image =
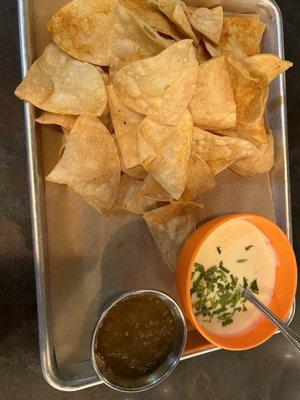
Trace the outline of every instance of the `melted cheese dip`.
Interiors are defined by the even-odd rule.
[[[244,219],[240,218],[231,220],[221,225],[212,232],[203,243],[200,248],[196,257],[195,262],[201,264],[205,270],[213,266],[221,265],[229,271],[226,275],[229,278],[231,274],[238,279],[238,286],[242,288],[244,277],[248,280],[248,288],[252,282],[256,280],[259,294],[254,293],[267,307],[270,302],[275,283],[276,273],[276,255],[270,243],[265,235],[252,223]],[[209,331],[216,334],[228,335],[232,335],[248,328],[256,322],[260,318],[260,314],[250,302],[245,302],[246,311],[237,312],[231,317],[232,321],[224,326],[215,313],[208,323],[209,318],[198,313],[197,318],[202,325]],[[195,269],[191,281],[191,289],[194,283],[199,277],[200,273]],[[193,304],[199,299],[199,295],[191,290],[191,300]],[[211,294],[215,300],[219,298],[217,285]]]

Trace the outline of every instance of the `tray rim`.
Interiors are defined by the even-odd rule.
[[[44,221],[46,222],[44,195],[44,178],[38,174],[38,144],[36,136],[34,107],[28,103],[24,101],[24,118],[27,156],[29,191],[33,245],[36,287],[38,322],[41,367],[44,378],[53,388],[62,391],[76,391],[103,383],[95,374],[84,378],[65,379],[61,376],[56,362],[55,351],[52,339],[51,318],[51,308],[46,296],[49,289],[45,276],[47,265],[46,231]],[[24,77],[32,63],[34,55],[32,44],[31,9],[29,0],[17,0],[21,67],[22,77]],[[280,75],[279,80],[280,89],[284,95],[284,100],[281,115],[281,123],[284,134],[282,138],[285,150],[283,154],[283,160],[285,185],[284,192],[285,224],[284,230],[292,243],[292,228],[289,173],[286,97],[285,75]],[[258,2],[258,6],[267,5],[272,8],[279,23],[277,27],[280,41],[279,56],[284,57],[283,25],[280,8],[274,0],[263,0]],[[182,360],[219,350],[216,346],[182,356]],[[295,301],[290,316],[286,322],[290,324],[295,314]]]

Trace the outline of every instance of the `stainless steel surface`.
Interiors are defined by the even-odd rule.
[[[247,288],[243,293],[243,297],[250,301],[261,313],[267,317],[290,342],[299,352],[300,350],[300,335],[290,328],[287,324],[282,321],[273,313]]]
[[[169,376],[179,362],[185,347],[187,334],[187,330],[184,316],[178,304],[171,297],[164,293],[156,290],[150,290],[143,289],[128,292],[112,300],[105,306],[95,327],[92,340],[91,351],[93,367],[103,382],[113,389],[123,392],[137,393],[151,388],[156,385]],[[95,342],[98,330],[109,311],[121,301],[136,296],[140,296],[143,295],[151,295],[160,299],[167,304],[172,313],[175,318],[176,326],[176,333],[175,342],[172,351],[164,363],[157,368],[153,373],[142,378],[136,379],[130,383],[130,386],[124,387],[111,381],[107,375],[105,369],[100,367],[96,360],[95,351],[96,346]]]
[[[101,383],[97,375],[92,373],[90,367],[91,361],[87,360],[79,366],[75,374],[67,377],[63,375],[57,365],[53,337],[53,328],[51,314],[51,295],[49,285],[49,279],[46,228],[43,175],[41,171],[40,154],[40,143],[36,134],[34,121],[35,117],[33,107],[26,103],[24,107],[25,117],[31,206],[37,294],[41,364],[43,374],[48,383],[58,390],[71,391],[87,388]],[[271,174],[273,195],[276,212],[276,222],[286,233],[291,240],[291,219],[288,162],[287,131],[285,86],[285,76],[280,76],[271,86],[268,104],[267,117],[268,126],[272,129],[275,135],[275,144],[276,164]],[[263,51],[272,53],[284,57],[282,22],[281,14],[276,4],[269,0],[264,0],[247,5],[247,1],[243,3],[243,12],[252,12],[259,13],[267,24],[267,30],[264,41]],[[33,59],[33,42],[31,32],[31,0],[18,0],[22,74],[25,75]],[[184,359],[210,352],[218,348],[214,348],[181,357]],[[294,306],[287,323],[291,321],[294,315],[295,308]],[[231,6],[228,11],[235,11]],[[226,1],[222,2],[226,9]]]

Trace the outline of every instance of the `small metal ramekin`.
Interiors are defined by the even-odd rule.
[[[164,293],[156,290],[150,290],[145,289],[141,290],[136,290],[127,292],[109,302],[102,311],[95,327],[92,339],[91,356],[94,369],[102,381],[111,388],[123,392],[129,392],[134,393],[144,391],[158,384],[171,373],[178,363],[185,347],[187,332],[185,318],[178,304],[171,297]],[[128,381],[126,387],[111,381],[104,368],[103,368],[97,363],[95,351],[95,342],[98,330],[110,310],[119,302],[130,297],[143,295],[146,294],[156,296],[162,300],[167,304],[175,318],[176,329],[174,345],[172,351],[163,364],[150,374],[132,381]]]

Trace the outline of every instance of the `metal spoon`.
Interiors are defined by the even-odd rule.
[[[262,313],[276,326],[279,330],[293,345],[300,352],[300,336],[283,322],[274,314],[260,301],[253,294],[247,287],[243,292],[242,296],[248,300]]]

